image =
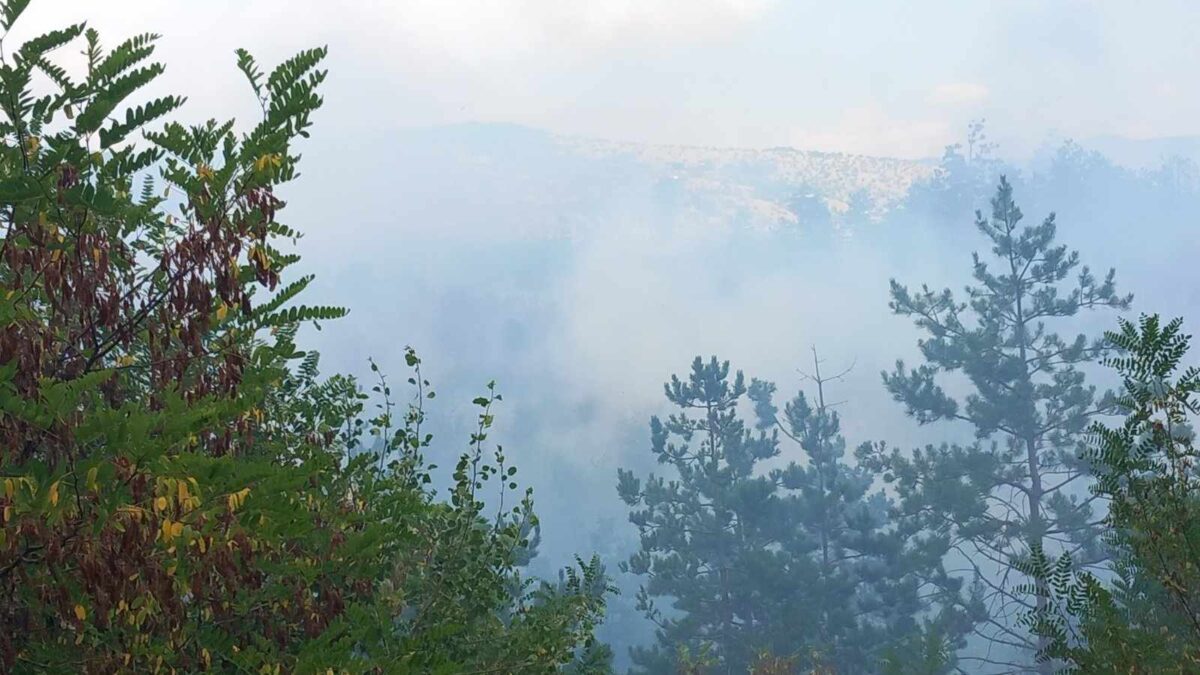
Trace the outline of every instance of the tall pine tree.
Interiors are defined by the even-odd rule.
[[[651,449],[660,463],[672,465],[676,478],[650,475],[643,483],[628,470],[619,470],[618,494],[634,509],[629,518],[641,533],[641,548],[622,569],[649,578],[637,597],[639,606],[658,626],[656,647],[633,651],[634,663],[647,672],[672,673],[681,647],[697,651],[711,646],[723,672],[743,672],[757,650],[774,647],[765,629],[786,587],[781,582],[785,561],[777,549],[785,527],[771,478],[755,474],[755,463],[778,455],[777,440],[763,432],[752,433],[736,410],[748,391],[741,371],[731,379],[729,362],[704,362],[697,356],[686,382],[673,375],[665,390],[668,401],[682,410],[663,421],[655,416],[651,422]],[[662,612],[653,599],[662,596],[674,598],[674,611]]]
[[[895,314],[911,318],[928,336],[918,342],[925,363],[911,370],[899,361],[894,372],[882,374],[887,390],[922,424],[957,420],[973,427],[977,441],[968,447],[946,445],[918,450],[910,456],[879,446],[861,456],[895,476],[904,514],[944,534],[974,576],[990,615],[978,633],[999,648],[971,658],[1005,671],[1026,668],[1040,641],[1018,626],[1018,616],[1045,600],[1032,601],[1016,588],[1023,577],[1014,566],[1035,548],[1068,553],[1084,568],[1104,561],[1092,496],[1087,495],[1088,471],[1078,452],[1082,434],[1091,418],[1112,409],[1111,399],[1086,382],[1083,368],[1101,358],[1106,342],[1080,334],[1065,340],[1054,329],[1087,308],[1127,309],[1132,297],[1117,295],[1112,270],[1100,281],[1064,246],[1055,244],[1056,226],[1053,213],[1038,225],[1024,226],[1009,183],[1002,177],[988,218],[976,213],[976,227],[991,243],[991,260],[973,254],[973,284],[966,288],[966,301],[958,300],[949,289],[937,292],[924,286],[916,293],[893,280],[890,305]],[[952,396],[943,386],[947,381],[964,395]]]

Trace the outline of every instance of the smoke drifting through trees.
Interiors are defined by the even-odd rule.
[[[1149,318],[1098,340],[1114,319],[1131,301],[1075,257],[1116,263],[1142,309],[1194,313],[1191,230],[1178,226],[1199,202],[1195,166],[1181,160],[1134,172],[1069,143],[1035,169],[1002,162],[977,122],[938,164],[790,151],[705,150],[569,141],[532,131],[485,127],[412,134],[395,153],[369,139],[336,139],[335,154],[314,153],[321,190],[297,190],[286,213],[323,238],[314,249],[277,220],[298,160],[290,148],[321,103],[323,49],[304,52],[265,74],[244,51],[237,59],[264,117],[245,137],[217,123],[147,133],[141,155],[133,132],[179,110],[174,97],[110,115],[161,67],[143,65],[155,39],[142,35],[107,52],[79,25],[12,51],[3,65],[4,330],[0,428],[13,443],[5,455],[0,580],[8,586],[0,664],[14,670],[155,668],[305,671],[336,667],[415,670],[601,673],[631,665],[646,672],[1002,672],[1115,663],[1182,671],[1195,662],[1193,532],[1195,485],[1190,430],[1196,375],[1180,366],[1188,344],[1178,325]],[[414,401],[403,416],[386,378],[368,393],[347,376],[320,377],[313,344],[350,372],[373,353],[386,370],[413,368]],[[839,409],[828,403],[819,361],[781,411],[774,398],[813,342],[861,365],[837,380]],[[76,77],[49,62],[51,49],[78,37],[85,43],[86,74]],[[696,354],[721,354],[756,377],[750,380],[714,356],[657,394],[659,382]],[[1062,222],[1022,223],[1014,192],[1036,213],[1062,208]],[[967,288],[965,295],[892,285],[888,317],[888,278]],[[444,451],[431,441],[467,427],[467,451]],[[333,272],[331,284],[312,288],[302,266]],[[1106,413],[1125,417],[1120,432],[1087,425]],[[992,199],[992,214],[970,227],[969,212]],[[1155,226],[1154,236],[1130,237],[1131,221]],[[1100,391],[1119,380],[1127,396],[1118,402]],[[540,521],[522,484],[538,488]],[[428,345],[424,362],[400,344]],[[5,28],[24,6],[4,4]],[[301,263],[286,248],[318,253]]]

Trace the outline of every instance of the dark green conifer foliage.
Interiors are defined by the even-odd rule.
[[[682,412],[651,420],[652,450],[661,463],[672,465],[676,478],[651,475],[644,482],[625,469],[619,473],[619,494],[634,510],[629,518],[641,532],[641,549],[624,568],[647,578],[639,597],[640,606],[659,626],[656,646],[634,652],[634,662],[646,672],[669,673],[700,655],[710,664],[706,672],[741,673],[768,655],[793,658],[799,668],[833,667],[837,672],[880,672],[887,649],[903,651],[918,643],[925,630],[948,637],[964,625],[956,610],[941,611],[940,595],[955,586],[940,567],[945,543],[910,535],[890,522],[888,498],[874,488],[874,477],[868,469],[846,465],[838,417],[824,404],[823,380],[817,375],[818,394],[815,406],[802,393],[786,404],[781,418],[772,400],[775,385],[756,380],[747,385],[740,371],[731,378],[729,363],[696,359],[686,383],[675,377],[666,386],[667,399]],[[806,461],[768,470],[762,463],[779,455],[781,435],[794,442]],[[759,420],[754,431],[739,417],[738,406],[752,401]],[[947,662],[925,669],[898,672],[941,672]],[[667,598],[673,607],[662,610],[655,601]]]
[[[755,462],[778,455],[776,439],[763,432],[753,433],[738,415],[737,406],[747,393],[745,378],[739,371],[731,380],[729,363],[696,359],[686,382],[674,376],[665,387],[667,399],[681,410],[664,420],[656,417],[651,420],[651,449],[660,463],[673,466],[677,479],[651,475],[644,483],[627,470],[620,470],[618,490],[623,500],[635,509],[629,517],[642,534],[642,550],[621,568],[649,578],[638,597],[639,607],[658,624],[659,646],[634,652],[635,663],[651,672],[672,672],[676,648],[712,643],[726,668],[741,670],[768,637],[764,631],[785,588],[770,588],[781,581],[782,556],[769,548],[779,540],[781,524],[773,485],[768,477],[754,475]],[[673,597],[675,611],[661,612],[653,598]]]
[[[971,425],[978,441],[967,447],[944,445],[905,454],[879,446],[861,453],[863,460],[889,472],[901,497],[902,513],[943,534],[972,571],[990,616],[978,633],[1002,648],[987,658],[989,668],[1025,668],[1038,643],[1016,620],[1030,600],[1017,590],[1021,576],[1012,566],[1035,547],[1070,552],[1082,567],[1094,566],[1106,560],[1091,496],[1086,495],[1087,468],[1078,455],[1081,435],[1091,418],[1112,409],[1112,401],[1087,383],[1082,368],[1100,359],[1107,342],[1080,334],[1066,339],[1055,332],[1083,309],[1127,309],[1132,297],[1117,295],[1112,270],[1101,281],[1079,262],[1078,254],[1055,242],[1056,226],[1053,213],[1039,224],[1025,227],[1010,184],[1002,177],[988,218],[977,212],[976,226],[990,244],[990,257],[973,254],[973,284],[965,288],[965,301],[947,289],[939,292],[924,286],[916,293],[893,280],[890,306],[896,314],[908,317],[928,335],[918,342],[924,363],[912,369],[899,361],[894,372],[882,374],[887,390],[922,424],[953,420]],[[1012,656],[995,656],[1006,648]]]
[[[948,652],[971,627],[970,617],[958,608],[961,582],[948,576],[941,562],[946,552],[946,541],[892,519],[893,501],[879,489],[876,473],[866,465],[848,463],[838,415],[825,397],[825,385],[846,375],[822,376],[821,361],[813,350],[813,372],[804,376],[813,383],[816,395],[812,401],[801,390],[785,405],[782,419],[772,401],[775,385],[755,380],[749,389],[761,427],[773,426],[801,452],[803,463],[793,462],[769,474],[778,487],[789,531],[782,545],[787,556],[792,585],[787,614],[778,618],[792,632],[800,621],[809,624],[808,642],[816,664],[832,667],[835,672],[874,672],[890,664],[906,664],[888,672],[943,673],[954,663]]]

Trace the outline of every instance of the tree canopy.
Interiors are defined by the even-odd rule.
[[[443,499],[431,486],[422,408],[432,396],[415,353],[408,354],[416,398],[402,419],[393,419],[393,395],[385,382],[368,394],[349,376],[319,377],[317,355],[297,345],[297,326],[337,319],[345,310],[297,303],[312,276],[288,277],[298,258],[285,248],[301,234],[278,220],[285,206],[278,189],[298,175],[297,139],[307,136],[321,101],[325,48],[306,50],[266,72],[243,50],[235,58],[262,110],[261,119],[244,133],[231,121],[185,125],[174,120],[185,98],[167,95],[135,105],[130,102],[165,69],[152,61],[157,35],[141,34],[105,50],[96,32],[79,23],[31,39],[0,61],[0,222],[0,475],[3,481],[0,547],[0,668],[7,672],[228,671],[279,672],[551,672],[582,654],[597,662],[590,638],[608,590],[596,560],[568,569],[559,584],[536,583],[519,572],[536,518],[528,493],[503,500],[517,489],[515,470],[487,440],[499,394],[479,397],[480,419]],[[82,69],[59,64],[55,51],[83,43]],[[7,32],[29,3],[9,2],[0,7],[0,23]],[[485,510],[483,492],[490,485],[500,510]],[[369,432],[382,440],[370,453],[360,447]],[[368,417],[371,399],[384,407]]]

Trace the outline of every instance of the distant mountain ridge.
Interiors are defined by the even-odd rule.
[[[558,142],[584,157],[605,158],[622,156],[669,174],[671,179],[682,181],[692,189],[709,191],[741,206],[757,217],[795,223],[797,216],[785,202],[797,196],[818,197],[832,213],[845,212],[856,195],[864,196],[874,211],[882,212],[902,201],[914,184],[931,178],[939,171],[936,162],[801,150],[788,147],[754,149],[645,144],[556,136]]]
[[[1172,157],[1180,157],[1200,163],[1200,136],[1182,136],[1133,139],[1115,136],[1100,136],[1086,139],[1081,143],[1087,148],[1098,151],[1114,163],[1137,169],[1151,168],[1159,165],[1165,160]]]
[[[456,125],[406,130],[399,135],[397,151],[408,160],[402,176],[417,203],[437,200],[439,211],[452,222],[460,206],[489,204],[493,214],[506,219],[506,227],[544,233],[572,227],[584,227],[623,202],[655,205],[696,225],[724,224],[772,228],[834,219],[850,210],[879,217],[903,200],[914,185],[934,177],[940,170],[936,162],[812,151],[781,147],[756,149],[647,144],[562,135],[518,125],[489,123]]]
[[[363,154],[382,158],[380,173],[391,191],[401,187],[407,222],[429,222],[431,213],[444,231],[467,226],[483,232],[557,237],[627,217],[650,217],[650,227],[665,227],[672,221],[708,230],[718,226],[848,228],[863,216],[877,220],[902,204],[914,189],[935,179],[945,170],[939,159],[913,160],[776,147],[760,149],[651,144],[565,135],[513,124],[479,123],[411,129],[371,145]],[[1088,140],[1084,146],[1130,162],[1200,149],[1200,140],[1184,138],[1153,141]]]

